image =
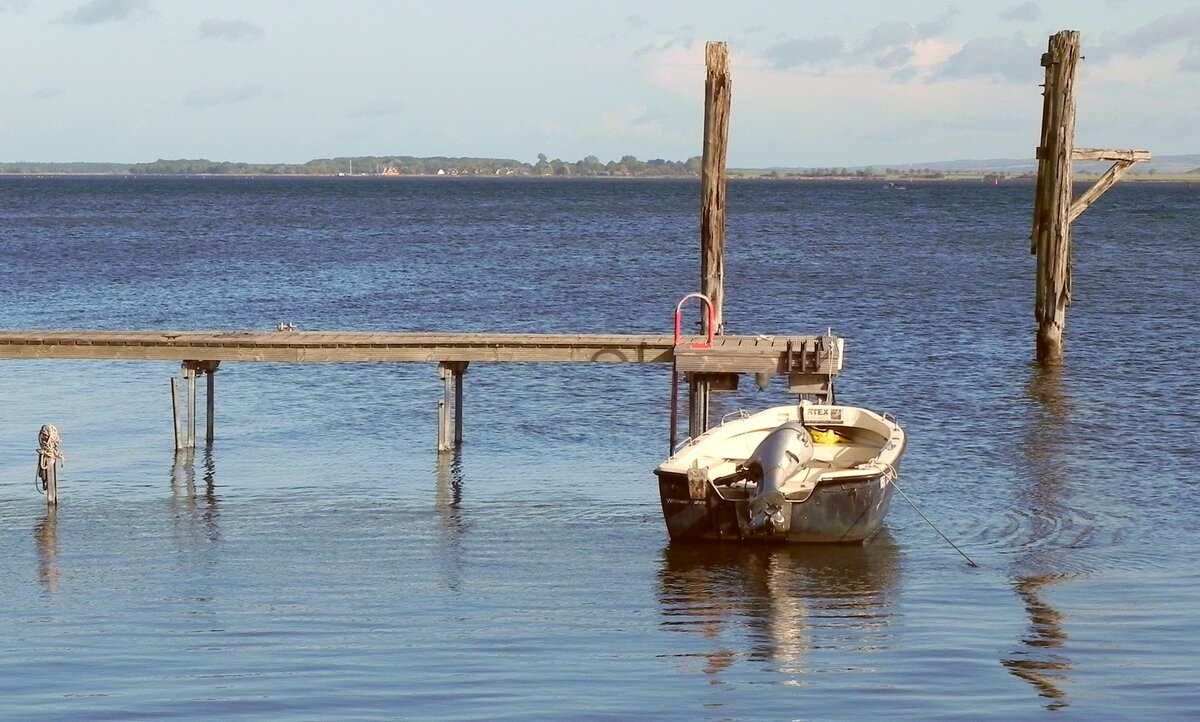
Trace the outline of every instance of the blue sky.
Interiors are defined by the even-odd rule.
[[[1083,46],[1076,141],[1079,146],[1148,149],[1157,155],[1200,153],[1200,3],[1196,0],[870,0],[606,1],[212,0],[0,0],[0,161],[150,161],[161,157],[284,163],[347,155],[433,155],[507,157],[532,163],[539,153],[571,162],[592,154],[605,161],[625,155],[682,160],[701,152],[705,41],[729,43],[733,87],[729,163],[732,167],[863,165],[961,159],[1032,157],[1041,120],[1040,57],[1051,34],[1066,29],[1081,31]]]

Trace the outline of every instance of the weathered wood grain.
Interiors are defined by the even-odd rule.
[[[713,333],[722,334],[724,325],[723,312],[724,242],[726,193],[726,165],[731,99],[731,82],[728,66],[728,48],[725,42],[708,42],[706,46],[706,65],[707,69],[704,114],[704,132],[701,176],[700,269],[701,283],[700,292],[709,298],[713,305]],[[702,318],[702,332],[708,333],[708,318]]]
[[[693,349],[690,345],[704,341],[702,336],[687,337],[677,350],[673,335],[448,333],[323,332],[319,331],[172,331],[0,330],[0,359],[65,359],[311,363],[380,362],[661,363],[677,363],[683,372],[783,373],[788,342],[798,349],[816,336],[777,336],[773,337],[717,336],[711,349]]]

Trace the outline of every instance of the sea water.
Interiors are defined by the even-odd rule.
[[[1033,184],[824,182],[732,181],[728,190],[725,318],[731,334],[839,334],[848,340],[839,400],[895,414],[910,435],[899,484],[924,517],[897,495],[883,532],[866,546],[782,548],[669,543],[652,472],[667,451],[670,377],[668,366],[472,364],[466,374],[465,443],[457,453],[436,454],[436,364],[222,364],[216,375],[216,442],[187,455],[173,453],[169,384],[176,362],[0,361],[0,717],[7,719],[523,719],[1188,718],[1200,714],[1200,562],[1196,562],[1200,417],[1192,336],[1200,326],[1200,193],[1183,184],[1120,183],[1075,223],[1073,296],[1061,369],[1034,366],[1033,257],[1028,253]],[[0,327],[11,329],[264,330],[289,322],[302,330],[671,333],[676,302],[698,286],[698,181],[377,179],[355,178],[0,178]],[[49,422],[64,438],[58,509],[49,512],[33,481],[38,429]],[[714,415],[788,402],[781,382],[760,393],[747,378],[739,394],[714,399]]]

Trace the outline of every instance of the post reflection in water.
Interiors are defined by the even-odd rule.
[[[1038,592],[1041,587],[1054,583],[1065,577],[1058,575],[1043,575],[1019,578],[1013,581],[1016,591],[1024,603],[1030,620],[1028,632],[1021,640],[1023,648],[1015,651],[1003,662],[1011,673],[1031,683],[1037,688],[1040,695],[1048,700],[1046,708],[1051,710],[1065,707],[1069,705],[1066,693],[1062,686],[1072,665],[1070,659],[1058,652],[1068,638],[1062,626],[1062,616],[1057,610],[1043,601]]]
[[[455,449],[449,452],[438,454],[435,473],[436,481],[435,504],[442,541],[438,548],[445,553],[445,562],[444,581],[446,588],[456,592],[460,590],[462,585],[462,541],[467,528],[461,508],[463,489],[463,480],[461,450]]]
[[[886,529],[865,545],[815,545],[671,544],[664,548],[658,593],[664,626],[699,640],[698,650],[675,653],[682,663],[698,660],[702,672],[720,684],[720,674],[739,661],[769,664],[790,683],[800,683],[799,677],[821,669],[812,652],[872,652],[885,648],[900,570],[899,552]],[[844,656],[837,663],[838,670],[847,670]]]
[[[462,501],[463,484],[461,452],[457,449],[450,452],[439,454],[437,458],[436,469],[436,493],[435,504],[444,521],[454,526],[460,525],[459,507]]]
[[[1026,551],[1013,562],[1013,587],[1024,604],[1029,618],[1027,633],[1021,638],[1021,646],[1001,662],[1013,674],[1033,684],[1039,695],[1047,699],[1046,708],[1052,710],[1070,706],[1063,683],[1068,681],[1072,663],[1061,651],[1067,640],[1060,613],[1046,602],[1039,593],[1043,588],[1073,575],[1064,570],[1060,551],[1055,546],[1054,530],[1045,524],[1062,524],[1070,515],[1066,502],[1072,491],[1063,476],[1062,428],[1070,418],[1070,405],[1062,389],[1060,367],[1034,368],[1028,388],[1029,395],[1039,408],[1038,422],[1030,428],[1030,437],[1024,445],[1033,483],[1018,494],[1017,501],[1032,520],[1044,520],[1030,529],[1031,538],[1025,542]]]
[[[170,503],[175,523],[192,531],[201,530],[208,541],[218,541],[220,537],[218,500],[215,482],[215,465],[212,446],[204,448],[201,464],[203,471],[201,478],[203,490],[198,489],[196,476],[195,451],[191,449],[178,450],[175,455],[170,475],[172,495]]]
[[[39,579],[47,591],[53,593],[59,591],[60,573],[58,562],[57,525],[57,507],[48,507],[45,516],[34,528],[34,536],[37,546],[39,558]]]

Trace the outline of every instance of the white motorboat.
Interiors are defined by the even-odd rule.
[[[864,542],[879,530],[889,507],[906,441],[905,433],[893,417],[858,407],[802,400],[796,405],[778,406],[753,414],[743,412],[687,442],[656,469],[664,517],[671,539],[754,540],[794,542]]]

